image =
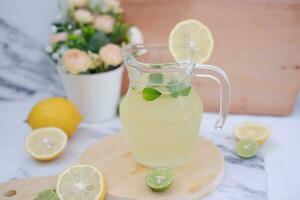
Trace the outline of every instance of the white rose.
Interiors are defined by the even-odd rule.
[[[115,22],[114,18],[109,15],[99,15],[101,16],[97,16],[94,20],[94,24],[95,28],[99,31],[102,31],[106,33],[111,33],[113,30]]]
[[[85,7],[89,2],[89,0],[72,0],[72,4],[76,7]]]
[[[78,9],[74,11],[74,19],[79,22],[84,23],[91,23],[93,20],[93,16],[91,12],[87,10],[83,9]]]
[[[101,58],[104,62],[105,64],[110,65],[116,66],[117,65],[121,64],[122,60],[122,58],[120,52],[120,47],[118,45],[112,44],[108,44],[106,45],[100,49],[99,54]]]
[[[57,33],[50,36],[50,40],[51,44],[56,44],[57,42],[66,41],[68,38],[68,34],[65,32],[59,32],[61,33]]]
[[[138,27],[134,26],[130,27],[130,28],[128,32],[129,40],[130,44],[143,44],[144,42],[143,34],[142,33]]]
[[[90,67],[92,62],[90,58],[86,52],[81,51],[77,49],[70,49],[63,54],[62,59],[62,63],[65,69],[72,74],[78,74],[78,73],[86,71]]]

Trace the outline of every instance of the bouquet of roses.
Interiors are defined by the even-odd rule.
[[[65,72],[73,74],[84,74],[99,73],[112,70],[117,68],[121,65],[122,61],[120,53],[120,46],[129,43],[143,43],[143,36],[137,27],[129,25],[123,21],[123,10],[120,6],[119,0],[65,0],[62,4],[62,13],[59,21],[54,23],[53,24],[53,33],[51,37],[51,45],[47,47],[47,51],[51,57]]]

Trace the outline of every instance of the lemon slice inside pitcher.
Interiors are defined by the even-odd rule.
[[[212,52],[214,44],[213,36],[207,26],[197,20],[191,19],[179,22],[172,30],[169,35],[169,48],[171,53],[175,60],[183,60],[192,57],[194,62],[198,64],[205,63],[209,58]]]

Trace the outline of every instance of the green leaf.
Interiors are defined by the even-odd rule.
[[[53,53],[59,50],[64,44],[65,43],[61,41],[59,42],[58,42],[55,44],[54,45],[51,53]]]
[[[191,86],[188,87],[178,92],[178,95],[181,96],[188,96],[190,92],[191,88]]]
[[[150,74],[148,78],[149,78],[149,82],[153,83],[162,84],[163,82],[163,75],[160,73],[154,73]]]
[[[48,190],[41,191],[35,199],[36,200],[59,200],[59,198],[56,193],[52,190],[50,189],[46,189]]]
[[[80,28],[82,32],[82,36],[84,37],[86,41],[89,41],[93,36],[96,32],[96,29],[91,25],[80,24]]]
[[[110,36],[111,42],[113,43],[117,43],[117,44],[123,41],[127,42],[127,35],[129,27],[128,24],[123,23],[119,22],[116,22],[114,26],[114,29]]]
[[[186,84],[182,83],[176,84],[176,81],[173,81],[171,82],[166,86],[169,91],[171,92],[171,96],[173,97],[184,96],[188,96],[190,92],[191,88],[191,86],[187,86]]]
[[[87,48],[93,52],[98,52],[100,48],[109,43],[109,39],[105,33],[101,32],[96,32],[91,38],[88,42],[87,46],[89,47]]]
[[[68,38],[67,45],[69,48],[76,48],[82,50],[87,50],[87,46],[86,42],[83,37],[75,34],[69,34]]]
[[[67,25],[68,27],[68,23],[63,23],[55,22],[57,23],[52,23],[52,25],[56,27],[57,30],[56,31],[57,33],[62,32],[67,32],[68,30]]]
[[[163,68],[161,66],[163,65],[160,64],[150,64],[151,67],[156,68]]]
[[[142,92],[142,94],[143,98],[147,101],[152,101],[156,99],[160,96],[161,96],[161,92],[160,92],[157,90],[153,88],[144,88]]]

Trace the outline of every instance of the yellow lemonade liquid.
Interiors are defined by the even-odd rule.
[[[182,164],[189,159],[197,141],[201,118],[203,110],[203,105],[201,100],[193,88],[192,88],[187,96],[183,96],[173,97],[169,94],[163,94],[153,101],[146,101],[140,92],[130,88],[122,102],[120,108],[120,115],[127,143],[136,161],[144,165],[152,167],[174,167]]]

